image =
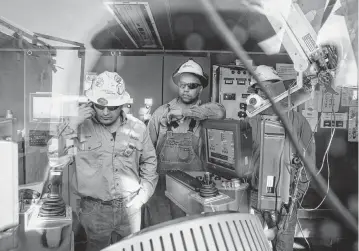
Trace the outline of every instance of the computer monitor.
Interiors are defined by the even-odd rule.
[[[224,178],[249,178],[252,152],[252,134],[250,125],[246,122],[237,120],[206,120],[203,124],[202,134],[204,141],[205,150],[204,159],[205,166],[208,171]]]
[[[29,98],[29,104],[30,102],[29,109],[29,116],[30,122],[35,123],[58,123],[61,118],[62,111],[61,110],[61,106],[54,106],[56,99],[53,97],[51,92],[40,92],[36,93],[30,93]]]

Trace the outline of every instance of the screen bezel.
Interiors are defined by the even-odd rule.
[[[239,175],[241,166],[239,164],[239,160],[243,157],[240,149],[241,125],[240,126],[241,121],[237,120],[207,120],[203,122],[202,131],[202,135],[204,147],[203,149],[204,151],[204,161],[205,169],[212,173],[213,173],[221,177],[228,178],[244,178]],[[209,162],[208,149],[208,140],[207,129],[213,129],[220,130],[229,131],[233,132],[234,148],[234,163],[235,169],[233,170],[220,166],[220,165]]]
[[[34,104],[34,99],[40,97],[49,98],[53,100],[53,97],[51,92],[41,92],[37,93],[30,93],[29,96],[29,122],[32,123],[57,123],[62,122],[62,118],[50,118],[52,117],[46,118],[34,118],[33,114]]]

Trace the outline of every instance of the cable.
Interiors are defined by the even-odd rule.
[[[328,193],[329,193],[330,185],[329,186],[330,182],[330,171],[328,158],[326,158],[327,162],[328,170],[328,180],[327,193],[323,198],[321,202],[320,201],[319,205],[314,208],[310,209],[302,208],[303,210],[308,211],[314,211],[319,209],[324,202],[327,197]]]
[[[299,156],[312,175],[320,193],[324,195],[326,190],[326,183],[322,176],[318,175],[318,176],[315,175],[316,169],[315,164],[311,159],[309,162],[304,158],[303,153],[298,149],[304,149],[303,144],[293,132],[293,130],[286,117],[279,111],[278,104],[275,103],[261,81],[255,73],[251,66],[248,62],[250,58],[238,42],[236,38],[226,25],[213,6],[208,0],[200,0],[205,8],[208,19],[211,21],[218,32],[244,65],[249,73],[253,76],[257,83],[268,98],[274,111],[282,122],[284,127],[288,133],[289,138],[297,151]],[[358,227],[355,219],[351,213],[344,207],[336,195],[329,189],[328,196],[328,200],[327,201],[334,211],[339,213],[343,220],[354,233],[358,234]]]
[[[328,171],[328,175],[327,182],[328,184],[326,193],[321,201],[318,206],[313,209],[309,209],[303,208],[301,204],[303,201],[306,194],[309,189],[310,184],[308,184],[307,188],[304,194],[300,203],[300,207],[305,210],[308,211],[313,211],[319,209],[320,206],[322,205],[328,194],[330,185],[329,184],[330,172],[330,168],[329,163],[328,154],[336,128],[335,129],[336,121],[334,109],[334,97],[332,93],[332,115],[334,118],[334,129],[332,123],[331,125],[331,137],[326,150],[324,154],[321,167],[317,173],[317,175],[319,174],[324,166],[325,160],[327,163]]]
[[[323,168],[325,161],[325,160],[328,156],[328,154],[332,141],[333,137],[335,133],[335,127],[332,133],[331,132],[331,137],[326,150],[324,154],[321,166],[322,167],[318,170],[317,175],[320,173]]]
[[[296,215],[297,222],[298,224],[303,237],[305,240],[309,248],[309,250],[313,250],[312,249],[307,239],[304,235],[302,227],[298,217],[298,215]]]

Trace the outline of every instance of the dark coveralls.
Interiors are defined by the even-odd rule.
[[[158,166],[157,170],[159,174],[159,180],[157,186],[153,195],[146,204],[144,209],[142,227],[146,227],[181,217],[185,216],[185,213],[176,205],[165,196],[166,184],[165,174],[170,170],[197,171],[203,171],[202,163],[199,157],[201,153],[200,122],[193,119],[186,119],[181,123],[161,124],[159,129],[158,138],[156,146],[156,152],[158,159]],[[169,110],[169,104],[167,106]]]

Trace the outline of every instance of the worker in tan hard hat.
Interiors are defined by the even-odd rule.
[[[158,108],[153,114],[148,124],[149,133],[156,150],[158,161],[158,170],[160,177],[155,193],[147,203],[148,209],[145,213],[145,226],[152,225],[184,216],[186,214],[165,196],[165,187],[166,189],[165,176],[167,171],[177,169],[185,171],[203,171],[204,169],[200,156],[202,144],[200,134],[202,121],[206,119],[221,119],[225,118],[225,109],[222,105],[215,103],[209,103],[201,104],[200,97],[202,90],[208,86],[208,78],[199,64],[191,59],[182,64],[174,73],[172,77],[173,81],[178,87],[178,97]]]
[[[78,116],[70,118],[66,123],[60,126],[59,131],[61,135],[67,139],[74,139],[77,149],[77,153],[75,157],[76,167],[74,171],[73,186],[76,193],[81,197],[79,213],[79,219],[87,234],[87,251],[101,250],[110,244],[111,233],[115,232],[122,238],[140,230],[141,222],[141,206],[146,203],[153,193],[158,179],[156,154],[149,134],[143,122],[124,112],[121,108],[130,101],[130,96],[125,89],[125,82],[117,73],[105,71],[97,76],[92,83],[91,87],[84,93],[90,102],[79,106]]]
[[[289,201],[283,204],[280,212],[275,210],[269,211],[260,211],[254,208],[255,213],[260,219],[263,225],[267,227],[265,231],[268,239],[272,241],[273,250],[280,251],[289,251],[293,250],[295,230],[297,218],[297,211],[298,203],[302,198],[307,184],[300,181],[306,181],[305,168],[298,182],[298,193],[294,194],[290,189],[290,196],[296,196],[296,201],[292,206]],[[253,117],[247,117],[246,119],[252,127],[253,148],[252,163],[251,187],[252,191],[258,191],[259,183],[260,154],[261,134],[261,124],[262,120],[266,120],[279,121],[271,106]],[[292,110],[288,112],[288,118],[297,136],[302,142],[306,149],[303,149],[305,156],[315,162],[315,148],[314,135],[309,124],[306,119],[301,113]],[[276,71],[271,67],[264,65],[256,67],[255,72],[272,97],[277,96],[284,88],[282,79],[278,75]],[[285,143],[281,154],[282,158],[280,165],[285,165],[284,170],[291,170],[292,166],[291,163],[293,157],[296,153],[286,133]],[[252,93],[258,95],[264,100],[268,98],[255,81],[248,89],[248,93]],[[291,205],[294,210],[287,211]],[[291,183],[290,187],[294,187],[295,183]],[[294,182],[292,176],[289,182]]]

